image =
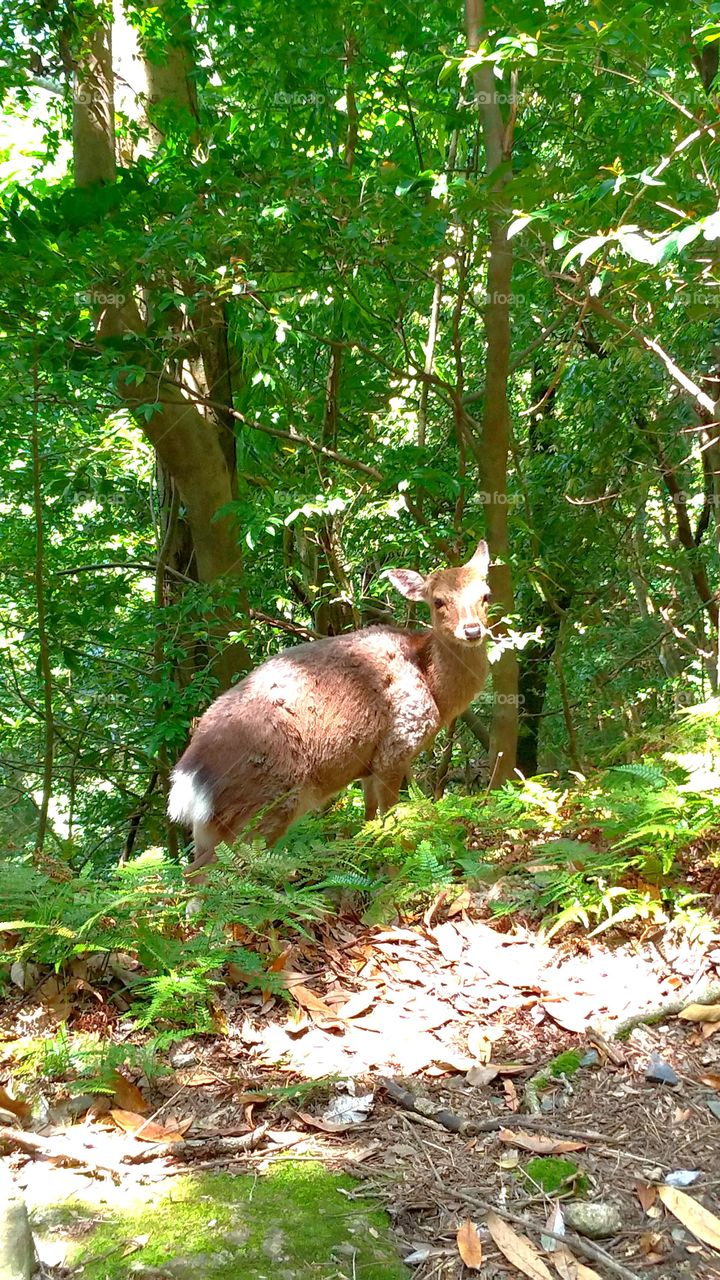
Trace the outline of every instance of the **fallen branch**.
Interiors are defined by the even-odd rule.
[[[502,1219],[520,1227],[536,1236],[547,1237],[567,1245],[590,1260],[602,1266],[619,1280],[641,1280],[640,1276],[617,1261],[599,1246],[573,1233],[560,1234],[552,1231],[543,1224],[534,1223],[519,1215],[491,1204],[473,1193],[450,1187],[440,1179],[436,1179],[437,1185],[443,1189],[444,1193],[471,1205],[485,1213],[492,1212]]]
[[[382,1078],[381,1082],[391,1100],[407,1111],[417,1113],[422,1117],[433,1121],[449,1131],[467,1137],[498,1131],[512,1126],[552,1133],[559,1136],[583,1141],[608,1143],[614,1141],[606,1135],[592,1131],[581,1131],[555,1122],[552,1117],[528,1115],[513,1112],[508,1115],[480,1121],[471,1120],[464,1116],[445,1109],[438,1109],[418,1098],[409,1090],[390,1079]]]
[[[39,1135],[22,1131],[6,1126],[0,1126],[0,1147],[6,1146],[12,1149],[19,1150],[36,1158],[52,1160],[65,1166],[81,1168],[113,1178],[113,1182],[120,1183],[120,1177],[117,1169],[97,1161],[88,1155],[70,1151],[61,1138],[46,1138]]]
[[[691,1003],[706,1005],[712,1005],[720,1002],[720,983],[714,982],[706,985],[699,995],[693,997],[687,992],[682,996],[669,1000],[661,1005],[646,1011],[632,1015],[618,1024],[611,1033],[614,1039],[625,1036],[638,1025],[658,1023],[669,1017],[676,1016]]]

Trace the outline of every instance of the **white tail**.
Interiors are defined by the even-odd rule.
[[[193,876],[212,859],[219,841],[232,841],[241,831],[263,835],[269,843],[279,838],[300,815],[318,806],[353,780],[363,779],[367,819],[393,806],[412,760],[431,743],[439,729],[465,710],[484,684],[487,672],[488,547],[482,541],[466,565],[437,571],[425,577],[406,568],[386,571],[396,588],[409,599],[424,601],[431,610],[432,629],[420,633],[380,626],[296,646],[267,661],[214,702],[202,718],[185,753],[174,770],[168,808],[170,819],[192,826],[196,854],[188,874]]]

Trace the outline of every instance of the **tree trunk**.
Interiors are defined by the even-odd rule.
[[[513,590],[509,556],[507,484],[510,436],[507,386],[509,374],[510,336],[510,299],[512,283],[512,250],[506,234],[511,209],[505,192],[508,172],[496,173],[511,156],[511,130],[505,128],[498,102],[493,64],[485,62],[474,70],[474,82],[484,140],[486,174],[498,173],[490,190],[489,234],[490,238],[487,274],[487,302],[485,311],[486,361],[484,408],[482,422],[482,482],[485,489],[486,533],[494,563],[489,574],[494,601],[507,617],[513,610]],[[516,760],[518,733],[518,665],[515,650],[506,649],[492,668],[495,699],[491,725],[490,746],[492,784],[497,787],[513,775]],[[484,0],[466,0],[467,47],[475,52],[486,35]]]
[[[160,462],[169,472],[180,496],[192,540],[195,572],[201,584],[222,581],[233,589],[233,608],[222,602],[209,610],[207,629],[216,675],[222,688],[250,664],[246,649],[240,644],[225,646],[226,633],[237,624],[237,612],[247,618],[248,606],[242,590],[243,564],[240,543],[229,515],[218,516],[235,498],[235,441],[231,415],[199,408],[176,383],[193,382],[203,398],[219,399],[232,409],[226,326],[222,309],[210,303],[196,315],[194,337],[199,359],[191,366],[189,378],[177,378],[177,370],[148,370],[148,376],[138,383],[119,377],[118,392],[155,449]],[[110,29],[104,25],[106,10],[99,5],[82,9],[76,34],[76,89],[74,100],[75,179],[80,187],[113,180],[115,175],[114,94]],[[178,32],[175,9],[166,22],[164,48],[155,35],[152,47],[143,48],[147,93],[147,111],[156,143],[162,136],[174,112],[186,112],[186,120],[197,119],[191,76],[189,15],[183,8],[185,26]],[[144,319],[136,297],[125,297],[111,303],[104,302],[97,319],[98,340],[144,331]]]

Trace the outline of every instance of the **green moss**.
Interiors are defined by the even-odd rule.
[[[558,1077],[562,1075],[569,1077],[573,1076],[580,1068],[582,1055],[575,1050],[569,1050],[557,1056],[549,1065],[550,1074],[554,1077]]]
[[[523,1171],[527,1183],[534,1189],[539,1187],[547,1194],[555,1194],[563,1188],[576,1196],[585,1192],[588,1185],[587,1178],[579,1172],[578,1166],[572,1161],[557,1157],[537,1157],[530,1160]]]
[[[203,1175],[174,1178],[165,1183],[159,1198],[157,1189],[138,1191],[138,1200],[128,1202],[128,1193],[100,1209],[77,1204],[78,1215],[86,1220],[91,1212],[95,1226],[73,1250],[70,1264],[82,1266],[84,1280],[123,1280],[148,1268],[161,1268],[163,1276],[186,1280],[342,1280],[356,1275],[360,1280],[405,1280],[409,1273],[399,1260],[388,1234],[387,1217],[364,1201],[351,1199],[345,1193],[354,1188],[353,1180],[328,1174],[319,1164],[290,1162],[277,1165],[268,1176]]]

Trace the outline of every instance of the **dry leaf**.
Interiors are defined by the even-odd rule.
[[[548,1017],[564,1029],[578,1034],[585,1031],[592,1015],[592,1011],[587,1001],[574,1003],[570,1001],[559,1001],[555,1003],[551,1003],[546,999],[540,1006]]]
[[[10,1097],[4,1089],[0,1086],[0,1108],[4,1109],[22,1120],[29,1118],[31,1114],[31,1108],[29,1104],[21,1100]]]
[[[352,1127],[351,1122],[343,1123],[330,1122],[301,1111],[297,1111],[296,1114],[307,1126],[313,1128],[329,1133],[341,1133],[345,1132]]]
[[[491,1083],[499,1074],[497,1067],[489,1066],[474,1065],[466,1074],[466,1081],[470,1086],[479,1088]]]
[[[645,1213],[654,1205],[657,1198],[657,1187],[638,1181],[634,1182],[634,1189],[642,1208]]]
[[[720,1074],[710,1073],[701,1077],[701,1082],[713,1089],[720,1090]]]
[[[291,993],[299,1005],[310,1012],[317,1013],[332,1020],[336,1018],[336,1014],[327,1003],[315,995],[312,991],[302,984],[296,984],[291,989]]]
[[[576,1259],[566,1245],[560,1245],[553,1255],[552,1260],[562,1280],[601,1280],[599,1274],[593,1269]]]
[[[449,923],[443,923],[430,932],[436,943],[440,952],[445,960],[450,963],[455,963],[461,956],[465,946],[465,942],[453,925]]]
[[[700,1240],[717,1250],[720,1250],[720,1219],[708,1210],[698,1201],[679,1189],[665,1185],[658,1187],[659,1197],[669,1211]]]
[[[528,1239],[517,1232],[491,1210],[487,1215],[487,1225],[493,1240],[500,1251],[513,1266],[530,1280],[553,1280],[551,1273],[540,1257],[536,1248]]]
[[[335,1010],[335,1016],[344,1019],[353,1019],[363,1014],[373,1007],[378,995],[378,987],[369,987],[364,990],[351,995],[346,1001]]]
[[[704,1023],[715,1023],[720,1022],[720,1005],[712,1005],[690,1004],[677,1015],[682,1020]]]
[[[489,1028],[482,1028],[478,1026],[474,1026],[469,1029],[467,1040],[468,1053],[480,1064],[486,1064],[491,1060],[493,1040],[497,1038],[492,1035]]]
[[[187,1130],[192,1122],[192,1118],[171,1128],[167,1128],[153,1121],[146,1121],[144,1117],[135,1113],[121,1109],[113,1108],[110,1114],[118,1126],[126,1132],[141,1140],[153,1143],[170,1143],[183,1142],[183,1131]]]
[[[116,1070],[112,1075],[110,1083],[114,1086],[113,1101],[116,1106],[122,1110],[133,1113],[145,1114],[149,1110],[149,1105],[138,1088],[120,1072]]]
[[[460,1227],[457,1232],[456,1239],[458,1251],[463,1262],[468,1269],[477,1270],[481,1268],[483,1257],[482,1244],[477,1229],[471,1220],[467,1219]]]
[[[505,1079],[503,1082],[503,1087],[506,1099],[506,1104],[509,1110],[516,1112],[520,1106],[520,1099],[518,1095],[517,1090],[511,1079]]]
[[[460,914],[471,905],[472,899],[469,890],[464,889],[454,901],[447,906],[446,910],[447,916],[454,916]]]
[[[499,1133],[500,1140],[532,1153],[542,1155],[560,1154],[575,1151],[584,1150],[587,1146],[587,1142],[561,1139],[554,1139],[546,1135],[517,1132],[507,1129],[501,1129]]]

